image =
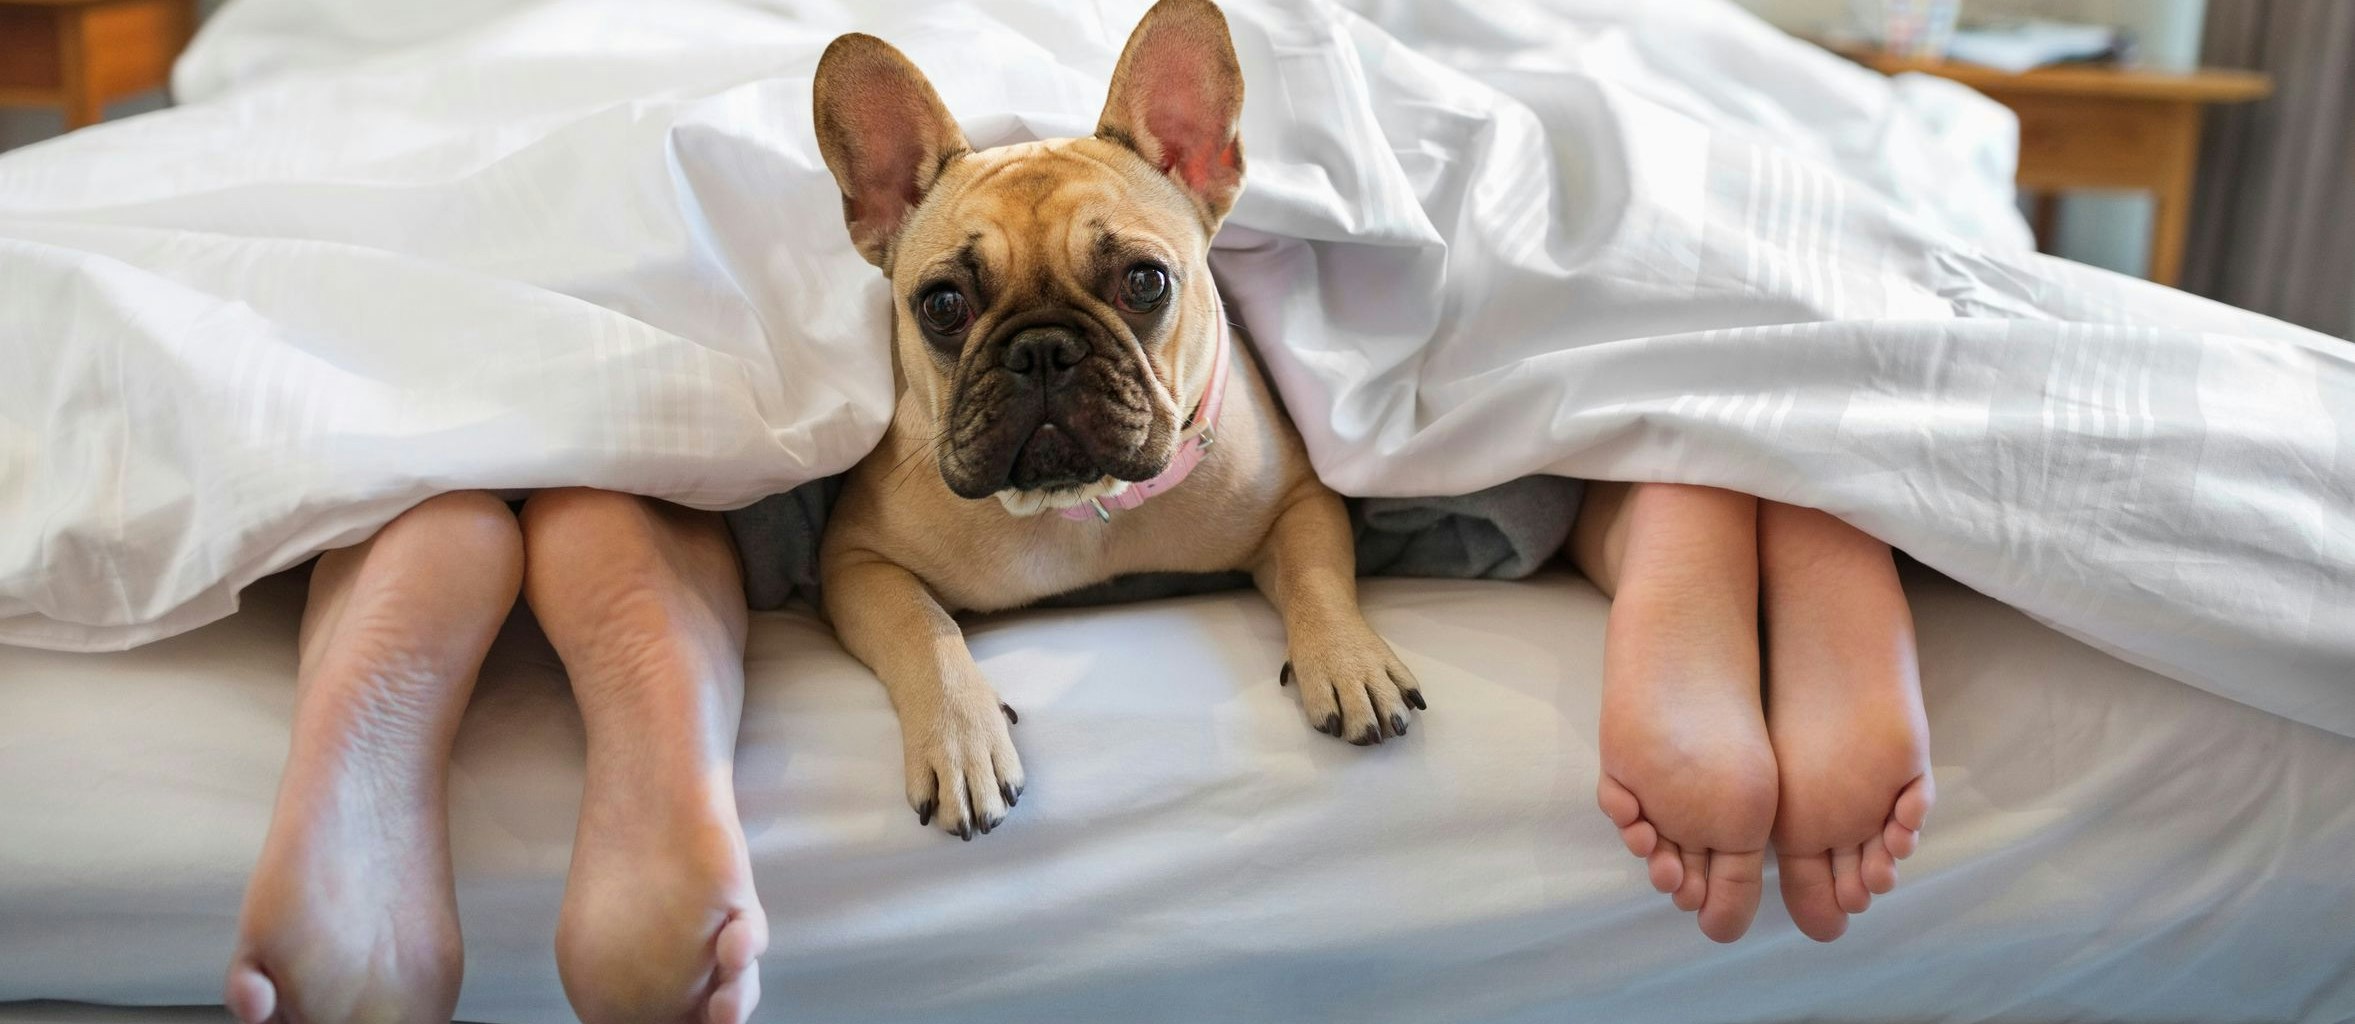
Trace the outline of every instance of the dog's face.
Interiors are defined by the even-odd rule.
[[[822,152],[844,195],[845,217],[855,244],[892,280],[898,360],[911,395],[930,413],[940,473],[951,491],[970,500],[996,496],[1018,514],[1075,503],[1157,475],[1167,466],[1221,334],[1220,311],[1205,262],[1210,240],[1241,187],[1243,163],[1236,128],[1243,85],[1223,18],[1209,0],[1161,0],[1138,25],[1123,53],[1096,136],[971,151],[925,78],[898,51],[868,35],[843,36],[822,57],[816,80],[816,123]]]

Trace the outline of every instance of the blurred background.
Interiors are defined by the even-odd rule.
[[[2046,252],[2169,284],[2338,336],[2355,336],[2355,0],[1740,0],[1773,24],[1883,71],[1955,77],[2022,114],[2022,204]],[[163,107],[169,62],[195,26],[227,0],[0,0],[0,150],[26,145],[98,117],[117,118]],[[81,53],[86,87],[80,96],[60,88],[68,53]]]
[[[1942,52],[1921,55],[1921,70],[1954,75],[2024,112],[2023,179],[2102,181],[2107,175],[2078,150],[2105,147],[2119,163],[2138,162],[2160,179],[2185,169],[2146,166],[2173,158],[2152,137],[2159,118],[2128,114],[2128,107],[2200,107],[2198,145],[2187,166],[2193,176],[2179,244],[2158,238],[2160,199],[2147,188],[2071,187],[2038,210],[2035,196],[2023,196],[2043,249],[2069,258],[2168,283],[2341,337],[2355,335],[2355,17],[2355,3],[2348,0],[1974,0],[1945,4],[1908,0],[1741,0],[1779,27],[1844,51],[1878,49],[1885,21],[1948,14],[1963,29]],[[2125,72],[2108,82],[2039,82],[2039,75],[2080,69]],[[2235,83],[2202,77],[2202,69],[2242,69],[2261,77]],[[2179,268],[2155,267],[2154,248],[2179,249]],[[2009,62],[1999,69],[1966,60]]]

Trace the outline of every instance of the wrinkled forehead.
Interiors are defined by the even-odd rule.
[[[910,252],[918,279],[957,270],[969,277],[1086,275],[1107,265],[1125,266],[1145,258],[1174,266],[1194,257],[1198,233],[1181,193],[1139,161],[1118,152],[1097,152],[1084,140],[1050,140],[996,148],[965,158],[950,192],[922,227],[923,251]]]

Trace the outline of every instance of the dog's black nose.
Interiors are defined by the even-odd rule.
[[[1040,326],[1023,329],[1011,339],[1001,356],[1001,367],[1018,375],[1033,377],[1043,381],[1049,380],[1078,365],[1090,352],[1089,344],[1077,330],[1062,326]]]

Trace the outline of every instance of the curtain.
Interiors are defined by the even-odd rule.
[[[2336,336],[2355,334],[2355,0],[2225,0],[2210,4],[2203,48],[2207,64],[2256,70],[2272,75],[2277,92],[2265,102],[2211,109],[2184,277],[2186,289]]]

